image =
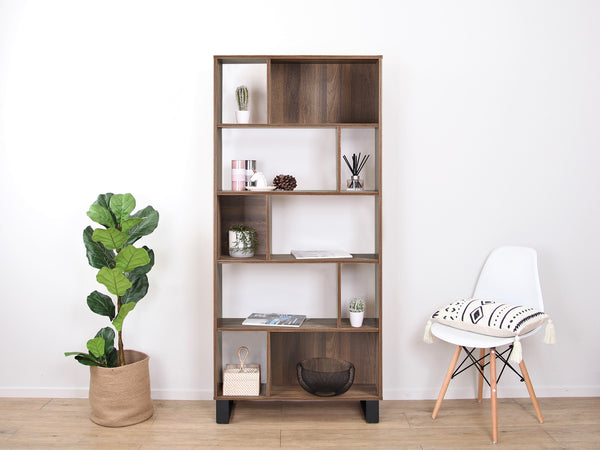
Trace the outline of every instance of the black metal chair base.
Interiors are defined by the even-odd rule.
[[[483,370],[489,363],[489,352],[480,358],[476,358],[473,354],[476,348],[468,348],[463,346],[462,348],[466,354],[465,358],[463,360],[454,371],[452,375],[452,379],[461,373],[474,366],[479,372],[489,387],[490,383]],[[496,349],[496,358],[503,363],[503,367],[498,374],[496,382],[498,383],[504,371],[507,367],[515,373],[519,378],[521,382],[524,382],[523,375],[518,371],[508,362],[513,349],[513,345],[510,346],[501,352]],[[462,366],[470,360],[469,364],[464,367]],[[487,362],[482,365],[481,362],[487,359]],[[509,354],[505,357],[503,356],[507,353]]]

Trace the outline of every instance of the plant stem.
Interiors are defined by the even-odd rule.
[[[119,363],[120,367],[125,365],[124,350],[122,336],[122,330],[118,332],[118,351]],[[121,302],[121,296],[117,296],[117,315],[119,311],[120,311],[122,303]]]

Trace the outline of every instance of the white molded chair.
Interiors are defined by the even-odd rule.
[[[497,417],[497,382],[507,366],[521,377],[521,381],[525,382],[539,421],[543,424],[543,418],[524,361],[519,364],[521,375],[509,364],[508,357],[503,357],[507,352],[510,356],[514,339],[489,336],[457,329],[438,323],[432,323],[431,333],[439,339],[457,346],[448,370],[431,418],[436,419],[451,379],[471,366],[475,366],[479,371],[478,398],[481,402],[484,380],[490,385],[491,393],[492,425],[492,439],[494,444],[498,442]],[[491,300],[498,302],[532,307],[540,311],[544,311],[543,299],[540,286],[537,263],[537,254],[534,249],[523,247],[508,246],[497,248],[490,253],[481,271],[472,298]],[[489,356],[490,378],[489,383],[484,375],[486,357]],[[459,367],[455,370],[460,355],[463,348],[467,355]],[[541,326],[530,332],[520,336],[521,340],[537,332]],[[497,359],[505,365],[497,376]],[[473,354],[475,347],[480,349],[479,360]],[[495,349],[509,345],[507,349],[502,352]],[[470,360],[469,365],[463,369],[461,365]]]

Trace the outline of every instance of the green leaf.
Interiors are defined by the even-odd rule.
[[[134,309],[136,303],[132,302],[131,303],[127,303],[122,305],[119,312],[116,317],[113,321],[112,323],[116,330],[120,332],[121,330],[122,332],[122,327],[123,321],[129,312]]]
[[[121,222],[121,231],[125,232],[126,233],[134,226],[141,222],[142,222],[143,219],[139,218],[128,218],[130,219],[126,219]]]
[[[104,354],[107,356],[113,351],[114,347],[114,343],[115,335],[114,330],[110,327],[105,327],[98,331],[95,337],[103,339],[105,343]]]
[[[89,340],[86,345],[91,354],[97,358],[99,358],[103,356],[105,352],[105,342],[103,338],[99,337],[94,338]]]
[[[129,218],[130,213],[134,210],[136,203],[134,197],[129,193],[125,194],[119,194],[113,195],[110,199],[110,208],[115,215],[117,223],[122,223],[125,219]]]
[[[128,277],[132,283],[134,282],[132,276],[140,276],[145,274],[149,272],[152,268],[154,264],[154,252],[146,246],[142,247],[147,251],[150,261],[149,263],[143,266],[137,268],[131,272],[128,276]]]
[[[87,303],[90,309],[95,313],[103,316],[107,316],[112,322],[115,316],[115,305],[110,297],[95,290],[87,298]]]
[[[118,249],[122,248],[129,237],[126,233],[124,233],[112,227],[107,229],[101,229],[99,228],[94,230],[92,236],[92,240],[95,242],[101,242],[107,249],[112,250]]]
[[[79,355],[75,356],[75,359],[80,363],[87,366],[106,366],[102,362],[92,356],[92,355],[81,353]]]
[[[150,258],[147,252],[144,248],[137,248],[133,246],[127,246],[118,253],[115,259],[116,267],[120,269],[123,272],[130,272],[139,267],[147,265],[150,261]]]
[[[115,194],[109,193],[105,193],[107,194],[100,194],[97,198],[97,200],[93,203],[105,207],[106,209],[110,209],[110,201],[111,197]]]
[[[153,232],[157,227],[159,219],[159,213],[151,206],[147,206],[147,207],[137,212],[130,217],[135,218],[141,218],[143,220],[128,231],[129,237],[127,244],[129,245],[134,243],[143,236],[145,236]]]
[[[108,228],[109,227],[116,226],[114,222],[113,217],[108,209],[104,207],[97,204],[92,204],[89,209],[87,213],[88,217],[92,220]]]
[[[132,284],[122,272],[118,268],[110,269],[106,267],[102,267],[99,271],[96,277],[97,281],[102,284],[106,286],[110,293],[114,295],[121,296],[125,294],[126,290],[130,288]]]
[[[129,274],[129,279],[132,283],[132,287],[128,289],[124,296],[122,296],[121,300],[123,305],[124,304],[132,302],[136,303],[145,296],[148,290],[149,286],[148,278],[145,274],[141,275],[137,275]]]
[[[108,367],[116,367],[117,365],[118,354],[117,349],[113,348],[112,351],[106,353],[106,362]]]
[[[92,227],[88,226],[83,232],[83,239],[86,250],[86,254],[89,264],[93,267],[99,269],[106,266],[111,268],[115,266],[114,259],[115,252],[106,248],[102,243],[96,242],[92,239],[93,231]]]
[[[114,194],[110,193],[105,193],[107,194],[101,194],[99,195],[94,203],[96,205],[98,205],[108,210],[110,214],[112,219],[112,223],[111,226],[117,226],[116,218],[110,209],[110,200]]]

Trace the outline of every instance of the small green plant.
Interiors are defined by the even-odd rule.
[[[88,353],[78,352],[67,352],[64,356],[72,356],[83,365],[94,366],[112,367],[125,365],[124,350],[122,336],[123,321],[127,315],[146,294],[149,286],[147,274],[154,265],[154,251],[145,246],[138,248],[132,245],[142,237],[152,233],[158,224],[159,214],[150,205],[131,215],[136,205],[134,197],[130,194],[116,194],[109,193],[99,195],[96,201],[91,205],[87,214],[89,218],[103,226],[94,229],[89,225],[83,232],[83,239],[89,264],[94,268],[99,269],[95,279],[117,298],[116,307],[111,297],[95,290],[86,299],[91,312],[108,317],[118,334],[118,349],[114,345],[115,333],[112,327],[102,328],[87,344]]]
[[[247,111],[248,109],[248,102],[249,98],[248,89],[246,86],[243,85],[236,88],[236,95],[238,106],[240,111]]]
[[[235,225],[228,230],[235,232],[235,240],[230,248],[230,251],[237,251],[243,254],[250,254],[256,251],[258,246],[257,233],[253,228],[243,225]]]
[[[365,309],[365,303],[363,299],[358,297],[355,297],[351,299],[349,306],[349,311],[354,312],[363,312]]]

